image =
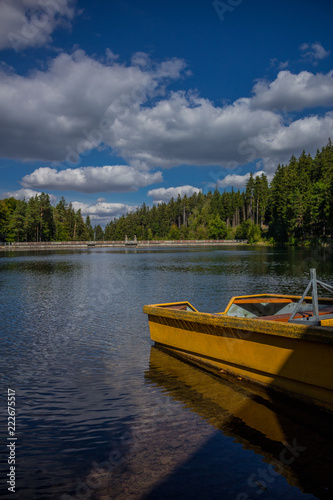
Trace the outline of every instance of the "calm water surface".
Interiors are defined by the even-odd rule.
[[[249,392],[248,388],[217,379],[154,348],[150,342],[147,318],[142,312],[143,305],[149,303],[188,300],[199,310],[209,312],[222,311],[232,295],[268,292],[302,294],[308,281],[309,267],[316,267],[318,276],[332,284],[333,276],[332,257],[328,251],[238,247],[215,249],[108,249],[0,254],[0,301],[1,465],[0,495],[5,499],[203,499],[297,499],[332,498],[332,420],[330,416],[287,401],[277,401],[259,391]],[[16,391],[16,493],[7,492],[8,466],[7,388]]]

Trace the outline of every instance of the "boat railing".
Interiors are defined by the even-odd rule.
[[[317,285],[318,285],[330,293],[333,293],[333,287],[317,279],[316,274],[316,269],[312,268],[310,271],[310,281],[307,287],[302,296],[298,302],[288,321],[288,322],[292,323],[312,325],[316,326],[320,325],[320,321],[333,318],[333,314],[321,314],[319,319],[318,291]],[[312,286],[312,315],[309,317],[295,318],[296,315],[302,311],[302,304],[309,291]]]

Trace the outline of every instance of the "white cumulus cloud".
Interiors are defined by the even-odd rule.
[[[83,156],[91,150],[104,144],[112,148],[115,142],[114,135],[118,145],[127,140],[127,135],[118,139],[118,129],[130,114],[140,112],[140,106],[153,96],[164,91],[163,84],[164,79],[177,78],[185,65],[183,60],[171,59],[163,68],[161,64],[151,64],[150,69],[146,71],[137,66],[128,66],[118,63],[113,60],[105,64],[88,56],[81,50],[77,50],[72,54],[62,53],[52,60],[45,71],[35,71],[27,76],[20,76],[10,71],[0,70],[0,153],[3,157],[36,160],[45,160],[65,162],[69,166],[78,166]]]
[[[161,188],[150,190],[148,191],[147,195],[153,197],[153,202],[156,204],[164,202],[168,202],[172,198],[176,199],[179,195],[182,197],[186,196],[189,197],[195,193],[201,192],[201,189],[188,185],[175,187],[165,188]]]
[[[58,26],[67,26],[74,16],[76,11],[75,6],[76,0],[55,0],[51,1],[45,0],[0,0],[0,49],[12,48],[16,51],[20,51],[30,47],[38,47],[52,41],[51,34]]]
[[[125,192],[138,190],[138,188],[147,186],[151,184],[160,182],[163,180],[161,172],[152,173],[148,172],[137,172],[135,168],[124,165],[111,165],[113,166],[93,167],[84,167],[62,170],[58,170],[54,168],[46,167],[39,168],[30,174],[24,176],[21,182],[22,186],[26,188],[34,188],[58,190],[66,191],[71,190],[87,193],[104,192]]]
[[[80,209],[83,216],[89,215],[90,219],[96,222],[96,220],[105,222],[106,220],[109,221],[114,218],[117,218],[129,212],[135,211],[137,207],[125,204],[119,203],[99,202],[91,204],[88,204],[76,201],[72,201],[72,205],[75,211]]]
[[[127,190],[130,185],[135,189],[162,180],[161,173],[143,175],[153,168],[169,168],[181,165],[216,166],[227,167],[241,165],[257,160],[280,162],[287,162],[292,154],[298,155],[304,149],[310,153],[323,146],[332,134],[333,72],[325,74],[304,71],[297,74],[282,70],[272,82],[259,81],[254,85],[252,97],[242,97],[230,104],[219,106],[193,92],[167,92],[166,87],[170,79],[179,79],[185,74],[186,66],[183,60],[174,58],[154,64],[145,53],[135,53],[131,65],[121,64],[110,50],[104,62],[88,56],[80,49],[71,54],[60,53],[44,71],[36,71],[24,77],[6,69],[0,70],[0,154],[4,157],[25,160],[45,160],[62,162],[61,171],[40,169],[23,180],[23,187],[38,188],[49,184],[80,189],[90,192],[98,188],[98,182],[92,172],[87,183],[88,171],[75,168],[92,149],[107,148],[128,163],[127,177],[136,179],[121,181],[125,171],[119,175],[119,182],[107,174],[106,185],[110,184],[109,190]],[[285,117],[285,112],[310,110],[319,106],[324,109],[321,115],[308,113],[301,118]]]
[[[177,92],[158,102],[152,107],[141,108],[140,111],[133,110],[125,117],[117,122],[117,127],[112,127],[113,137],[113,146],[129,163],[140,167],[157,165],[166,168],[184,164],[204,166],[219,166],[242,165],[252,161],[262,159],[267,163],[269,155],[274,155],[274,161],[281,162],[288,161],[291,155],[300,153],[304,149],[313,153],[326,142],[332,134],[331,116],[329,111],[322,116],[310,115],[305,118],[320,123],[320,134],[317,126],[314,131],[304,127],[304,118],[293,120],[290,116],[286,122],[282,112],[299,111],[320,106],[329,107],[333,105],[333,71],[326,75],[303,72],[296,76],[287,71],[282,71],[271,84],[261,82],[255,85],[253,98],[240,98],[233,103],[222,107],[217,107],[211,102],[196,95]],[[281,135],[290,137],[290,146],[286,149],[280,142]],[[297,131],[302,128],[302,137]]]
[[[250,173],[248,173],[243,175],[235,174],[230,174],[226,175],[223,179],[217,181],[217,186],[220,187],[233,187],[236,189],[241,189],[245,187],[246,183],[250,177]],[[254,178],[266,173],[263,171],[258,171],[252,174]]]
[[[234,104],[224,107],[216,107],[210,100],[179,92],[173,93],[170,98],[159,101],[154,107],[141,109],[140,113],[132,112],[119,123],[113,137],[115,149],[132,164],[152,166],[156,165],[166,168],[183,164],[198,165],[221,165],[231,161],[246,163],[246,155],[241,150],[241,142],[252,137],[257,137],[263,128],[278,129],[281,125],[281,117],[271,111],[261,110],[252,110],[247,100],[238,100]]]
[[[22,188],[22,189],[9,192],[4,192],[1,196],[2,199],[8,198],[12,197],[18,200],[24,200],[28,201],[30,198],[41,195],[42,193],[41,191],[37,191],[30,189],[26,188]],[[56,201],[56,196],[52,194],[49,194],[49,196],[51,204],[54,204]]]
[[[280,110],[284,112],[297,111],[320,106],[328,107],[333,105],[333,70],[325,74],[314,74],[307,71],[303,71],[298,74],[294,74],[289,71],[281,71],[273,82],[261,81],[255,84],[253,90],[255,95],[251,100],[251,107],[254,109]]]
[[[333,136],[333,112],[328,112],[322,117],[316,115],[308,116],[291,123],[288,127],[282,127],[274,134],[274,140],[269,144],[264,141],[252,142],[261,151],[266,171],[268,171],[267,165],[271,165],[273,169],[272,163],[274,159],[274,170],[283,157],[287,162],[292,154],[299,155],[304,149],[307,153],[311,152],[315,154],[318,147],[319,149],[327,143],[329,137]],[[304,138],[306,138],[306,146],[304,143]]]

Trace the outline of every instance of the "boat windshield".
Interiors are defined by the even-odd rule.
[[[256,297],[238,298],[236,297],[226,313],[229,316],[248,318],[256,318],[286,314],[291,314],[295,307],[295,302],[293,299],[285,297]],[[302,310],[312,310],[312,304],[305,301],[302,305]]]

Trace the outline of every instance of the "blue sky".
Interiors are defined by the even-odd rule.
[[[303,151],[314,154],[333,137],[333,65],[332,40],[333,3],[329,0],[276,0],[174,1],[163,2],[124,0],[0,0],[0,197],[28,198],[43,191],[49,193],[54,204],[63,196],[85,215],[89,214],[93,222],[102,224],[145,203],[150,205],[199,190],[243,188],[250,172],[257,174],[264,172],[271,178],[278,164],[288,162],[292,154],[298,155]]]

